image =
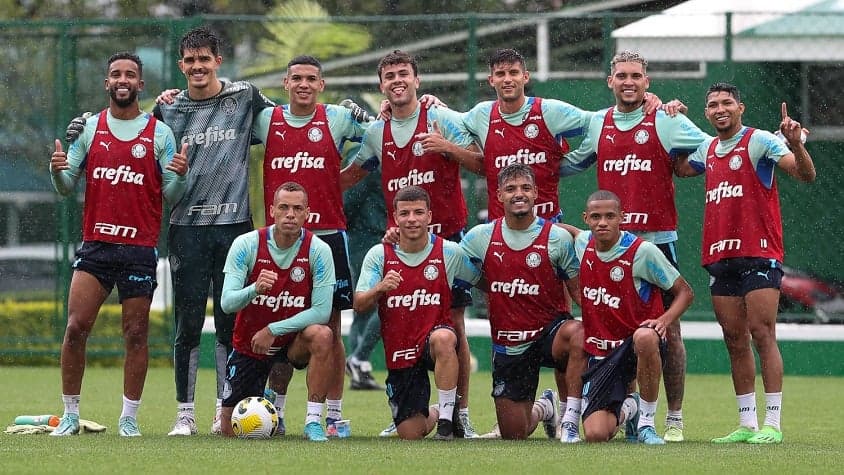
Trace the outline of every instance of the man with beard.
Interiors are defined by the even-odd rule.
[[[143,88],[142,63],[137,55],[125,51],[109,57],[105,87],[110,97],[108,109],[87,119],[86,130],[70,147],[67,155],[63,152],[60,141],[56,140],[50,163],[51,178],[55,188],[62,195],[70,194],[84,174],[86,185],[83,219],[83,245],[77,252],[68,300],[68,321],[61,353],[63,416],[52,436],[78,435],[80,396],[85,363],[85,346],[101,306],[116,284],[122,306],[123,332],[125,346],[123,408],[118,423],[118,435],[128,437],[141,436],[137,416],[148,366],[148,337],[149,310],[156,283],[157,252],[155,248],[159,236],[162,213],[162,196],[171,204],[179,201],[185,189],[187,166],[184,145],[178,154],[171,128],[139,109],[138,94]]]

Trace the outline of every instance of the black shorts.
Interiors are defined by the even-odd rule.
[[[710,291],[712,296],[731,296],[743,297],[750,291],[767,288],[780,289],[783,273],[782,264],[774,259],[743,257],[737,258],[724,259],[704,267],[710,275]]]
[[[656,244],[657,248],[661,251],[675,269],[679,270],[676,252],[676,240],[668,243]],[[674,299],[674,294],[667,290],[658,287],[662,295],[663,308],[667,310],[670,306]]]
[[[453,285],[451,291],[451,309],[463,308],[471,306],[473,303],[471,292],[471,287],[464,288],[458,285]],[[461,231],[450,236],[444,237],[444,239],[457,243],[461,242],[465,232]]]
[[[240,353],[233,349],[227,360],[222,405],[226,407],[234,407],[238,402],[247,397],[263,397],[264,391],[272,366],[276,363],[290,362],[287,357],[288,346],[283,346],[274,356],[264,359],[259,359]],[[297,369],[304,369],[298,365],[292,364]]]
[[[588,369],[582,376],[583,385],[582,396],[582,416],[583,420],[593,413],[602,409],[613,413],[618,417],[620,413],[621,405],[627,396],[630,384],[637,376],[637,359],[633,343],[633,337],[629,336],[623,343],[604,358],[590,357]],[[666,360],[667,344],[665,340],[660,341],[660,354],[663,366]]]
[[[106,291],[110,293],[116,284],[120,302],[128,298],[141,297],[152,297],[157,284],[156,275],[157,257],[157,250],[153,247],[117,244],[95,241],[86,241],[76,253],[76,258],[72,265],[73,269],[77,271],[83,271],[92,275],[96,278]]]
[[[493,382],[492,397],[509,399],[515,401],[522,401],[535,399],[539,381],[540,366],[558,369],[564,372],[565,368],[560,368],[552,358],[552,345],[557,332],[565,322],[572,319],[571,315],[566,314],[544,328],[540,335],[525,352],[517,355],[508,355],[504,353],[494,352],[493,357],[493,371],[492,378]]]
[[[352,297],[353,293],[352,284],[352,275],[348,255],[348,239],[345,231],[341,231],[332,234],[318,235],[321,240],[328,244],[331,250],[334,264],[336,281],[333,299],[332,310],[347,310],[352,308]]]
[[[422,415],[427,418],[429,414],[428,408],[430,403],[431,389],[428,371],[433,371],[435,364],[431,357],[429,344],[427,340],[421,356],[413,367],[388,371],[386,382],[386,392],[394,423],[397,426],[404,421],[418,414]],[[449,327],[436,327],[440,328],[448,328],[454,331]]]

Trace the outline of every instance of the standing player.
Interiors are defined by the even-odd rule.
[[[557,378],[559,394],[579,395],[581,391],[580,377],[585,367],[581,324],[570,315],[569,308],[558,298],[561,281],[578,301],[577,261],[569,233],[533,213],[537,193],[533,171],[527,164],[512,164],[501,170],[497,185],[497,197],[504,210],[505,217],[471,228],[461,245],[468,256],[482,268],[489,298],[489,315],[493,348],[493,396],[501,438],[523,439],[529,436],[541,420],[549,439],[556,436],[558,421],[553,391],[546,388],[540,400],[533,402],[538,384],[540,366],[552,367],[566,378]],[[569,405],[562,422],[562,442],[570,443],[579,442],[580,398],[568,398]]]
[[[480,154],[467,150],[473,143],[463,129],[459,114],[444,107],[423,108],[416,96],[419,83],[417,60],[407,53],[397,50],[382,58],[378,66],[380,89],[389,102],[392,116],[389,120],[374,122],[367,131],[355,161],[345,168],[341,175],[343,190],[355,184],[369,172],[380,168],[382,187],[386,204],[390,203],[401,189],[414,185],[423,188],[433,200],[430,232],[449,240],[459,242],[467,223],[467,211],[460,181],[460,162],[478,162]],[[451,299],[453,324],[457,334],[460,369],[458,388],[460,410],[459,415],[467,437],[474,437],[475,433],[469,420],[468,399],[470,360],[468,341],[465,333],[464,308],[472,303],[469,288],[455,288]],[[392,216],[388,215],[388,229],[397,226]]]
[[[173,103],[156,106],[155,115],[171,126],[178,141],[189,146],[189,161],[190,169],[185,197],[172,208],[168,241],[174,289],[176,328],[174,351],[176,394],[178,404],[177,419],[169,436],[196,434],[194,401],[200,341],[209,287],[212,291],[216,334],[217,406],[212,433],[220,432],[220,416],[226,359],[230,352],[234,316],[223,311],[220,301],[224,277],[223,268],[228,250],[235,237],[252,230],[248,191],[248,161],[253,121],[263,108],[272,105],[251,83],[223,81],[216,76],[222,60],[218,36],[204,28],[197,28],[186,33],[181,40],[179,66],[187,81],[187,89],[176,95]]]
[[[476,282],[479,278],[477,271],[464,256],[457,243],[443,239],[428,231],[432,218],[429,194],[419,186],[410,186],[402,189],[392,197],[393,217],[399,229],[399,244],[379,244],[370,249],[365,257],[355,295],[355,310],[362,313],[370,310],[377,304],[388,370],[387,393],[398,435],[401,439],[421,439],[437,425],[436,438],[448,440],[463,436],[459,418],[454,418],[457,395],[458,361],[456,350],[458,343],[451,321],[451,289],[455,281]],[[427,371],[433,369],[439,404],[436,411],[429,413],[430,387]]]
[[[284,83],[290,101],[288,105],[264,109],[255,124],[255,135],[263,140],[266,145],[263,170],[265,206],[269,213],[274,190],[281,184],[291,180],[303,185],[308,192],[312,205],[305,227],[319,236],[332,250],[337,286],[335,290],[329,324],[334,336],[334,352],[331,356],[333,362],[327,400],[326,428],[330,437],[338,435],[334,423],[342,418],[342,401],[344,377],[345,354],[340,327],[341,311],[352,308],[351,272],[348,256],[348,243],[342,193],[340,186],[341,150],[346,140],[360,141],[365,125],[356,121],[351,110],[345,107],[318,103],[319,95],[325,88],[321,63],[313,56],[298,56],[289,61]],[[279,378],[270,378],[270,385],[278,394],[276,403],[282,417],[290,372]],[[267,222],[271,219],[268,213]]]
[[[802,182],[811,183],[816,177],[813,161],[803,144],[802,127],[788,116],[786,104],[782,103],[782,121],[779,128],[789,147],[771,133],[742,125],[742,116],[745,106],[735,85],[717,82],[706,93],[705,116],[717,131],[717,137],[706,141],[687,160],[676,162],[676,173],[680,176],[693,176],[705,172],[705,201],[702,246],[702,263],[709,274],[713,309],[723,332],[731,363],[732,377],[739,411],[739,428],[726,436],[712,439],[712,443],[736,443],[745,442],[757,444],[781,443],[783,438],[780,425],[782,396],[783,362],[776,340],[776,320],[780,289],[784,251],[779,200],[774,171],[777,167]],[[766,406],[763,428],[757,432],[756,398],[754,389],[755,365],[751,342],[757,351],[761,364]]]
[[[136,417],[141,400],[148,364],[148,330],[149,310],[156,283],[157,252],[155,248],[159,236],[162,210],[162,194],[169,203],[176,203],[184,193],[187,168],[184,145],[179,153],[175,153],[175,140],[170,128],[139,108],[138,93],[143,90],[142,63],[137,55],[127,52],[113,54],[108,60],[105,88],[109,95],[109,108],[87,119],[85,132],[71,145],[67,154],[62,151],[61,142],[57,139],[50,163],[51,178],[55,188],[62,195],[70,194],[84,174],[86,185],[83,219],[83,245],[77,252],[68,300],[68,322],[61,352],[63,416],[52,436],[65,436],[79,434],[79,408],[87,339],[95,323],[100,307],[116,285],[122,306],[123,332],[125,347],[123,405],[117,432],[122,436],[141,436]]]
[[[607,83],[617,99],[615,107],[595,113],[583,141],[577,150],[566,155],[560,169],[562,177],[581,172],[596,164],[598,188],[610,191],[619,196],[626,209],[621,227],[655,244],[674,266],[678,268],[676,248],[677,232],[677,214],[675,206],[673,175],[673,161],[677,156],[690,154],[708,137],[684,115],[671,116],[660,110],[645,114],[644,97],[649,86],[649,79],[646,73],[647,61],[637,53],[622,51],[613,57]],[[671,442],[683,441],[682,403],[684,390],[686,355],[678,318],[669,328],[667,334],[668,347],[664,375],[668,405],[665,440]],[[670,307],[674,294],[662,290],[664,308]]]
[[[298,369],[308,368],[307,382],[308,397],[304,436],[307,440],[322,442],[327,440],[321,421],[325,398],[331,381],[332,355],[335,351],[332,332],[326,324],[330,316],[332,295],[335,287],[333,261],[329,246],[302,227],[310,213],[308,195],[302,186],[291,181],[278,186],[269,212],[273,225],[239,236],[233,243],[226,260],[222,305],[227,312],[237,312],[233,340],[234,349],[228,360],[222,414],[222,434],[232,436],[231,416],[234,406],[246,396],[262,396],[272,365],[277,362],[288,362]]]
[[[666,443],[655,431],[654,424],[668,329],[692,303],[692,290],[676,269],[654,244],[620,229],[624,216],[619,198],[612,192],[601,190],[588,197],[583,218],[591,231],[578,233],[578,229],[567,226],[576,236],[575,246],[580,262],[580,279],[585,351],[590,355],[588,372],[584,374],[583,413],[584,432],[587,442],[605,442],[612,438],[621,424],[626,424],[628,436],[636,433],[637,440],[648,445],[660,445]],[[674,298],[667,309],[663,306],[662,295],[657,288],[669,291]],[[634,379],[639,383],[639,394],[627,395],[628,387]]]

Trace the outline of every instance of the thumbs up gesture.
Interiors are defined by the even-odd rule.
[[[441,153],[445,154],[451,152],[457,146],[450,142],[444,137],[436,120],[431,121],[431,131],[428,133],[421,133],[416,136],[422,144],[425,153]]]
[[[187,152],[188,146],[185,142],[181,146],[181,150],[173,155],[173,157],[169,163],[166,167],[167,170],[172,171],[178,175],[183,177],[186,173],[188,168]]]
[[[59,139],[55,139],[55,150],[51,156],[50,165],[50,169],[51,173],[55,174],[61,171],[69,169],[69,165],[67,159],[67,155],[63,150],[61,141]]]

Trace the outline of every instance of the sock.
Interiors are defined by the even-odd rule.
[[[124,394],[123,399],[123,404],[120,418],[129,417],[136,418],[138,409],[141,403],[141,400],[129,400]]]
[[[81,397],[80,395],[67,395],[63,394],[62,399],[64,406],[64,414],[72,414],[79,415],[79,409]]]
[[[215,405],[215,409],[218,411],[221,410],[222,406],[222,399],[218,398],[217,397]]]
[[[547,399],[539,399],[534,401],[532,408],[532,415],[537,418],[536,421],[543,421],[549,418],[552,414],[553,408],[547,407]]]
[[[468,419],[469,417],[469,408],[467,407],[465,408],[459,408],[458,412],[461,417],[465,419]]]
[[[349,357],[349,361],[353,364],[355,365],[359,365],[362,361],[358,359],[355,355],[353,355]]]
[[[758,430],[758,422],[756,412],[756,407],[755,392],[736,396],[739,414],[739,425],[754,430]]]
[[[177,416],[188,415],[191,417],[194,417],[195,404],[192,402],[188,403],[177,403]]]
[[[579,423],[581,415],[581,410],[582,400],[579,398],[575,398],[567,397],[565,404],[562,404],[563,415],[562,422],[564,423],[569,422],[579,427]]]
[[[654,427],[655,423],[654,421],[657,405],[656,401],[651,402],[640,398],[638,429],[641,430],[642,428],[647,426]]]
[[[306,426],[309,423],[314,422],[321,423],[322,413],[325,406],[325,403],[312,402],[307,402],[307,406],[305,422]]]
[[[566,399],[560,398],[558,402],[558,414],[562,415],[564,416],[566,412],[567,408],[567,402],[568,398]]]
[[[325,404],[327,407],[326,419],[331,419],[334,421],[342,419],[342,400],[326,400]]]
[[[449,390],[438,390],[438,397],[439,419],[453,420],[453,413],[455,405],[457,388],[455,387]]]
[[[765,393],[766,409],[764,425],[770,426],[780,430],[781,407],[782,401],[782,392],[778,392],[776,393]]]
[[[277,412],[279,418],[283,418],[284,416],[286,401],[286,395],[277,394],[274,404],[275,408]]]
[[[623,402],[620,412],[619,419],[619,426],[623,425],[623,424],[637,413],[638,413],[639,409],[635,399],[629,395]]]
[[[682,410],[672,410],[668,409],[666,413],[666,417],[665,422],[666,426],[678,426],[681,428],[683,427],[683,423]]]

